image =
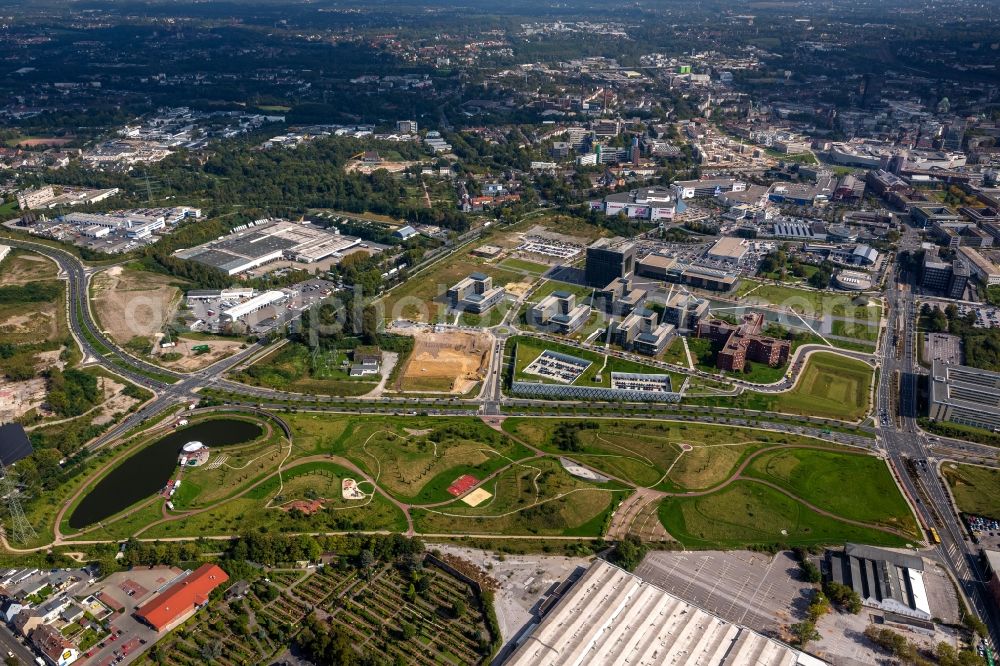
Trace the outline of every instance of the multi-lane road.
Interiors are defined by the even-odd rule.
[[[928,437],[918,426],[918,387],[920,368],[917,359],[916,304],[912,287],[901,273],[898,281],[889,279],[886,292],[888,326],[881,338],[878,353],[881,366],[876,402],[876,422],[880,449],[892,465],[900,482],[925,526],[936,528],[942,542],[936,548],[939,559],[947,565],[967,600],[990,630],[994,647],[1000,638],[1000,626],[996,610],[986,589],[975,545],[968,539],[938,469]],[[995,451],[972,447],[966,442],[946,440],[954,453],[965,452],[965,456],[994,459]]]
[[[997,613],[989,601],[978,564],[978,554],[968,539],[935,466],[930,441],[917,425],[917,376],[914,296],[907,285],[890,280],[885,292],[888,324],[875,357],[882,369],[876,392],[876,447],[890,462],[924,525],[937,527],[942,542],[937,553],[951,571],[967,599],[992,632],[995,646],[1000,635]],[[223,378],[227,372],[263,349],[255,344],[207,368],[190,373],[175,373],[136,357],[119,348],[100,329],[91,313],[88,295],[91,269],[70,253],[48,245],[8,239],[10,245],[36,251],[56,261],[68,282],[68,322],[87,362],[96,363],[152,391],[155,397],[88,445],[97,449],[169,408],[199,399],[197,390],[212,386],[233,397],[233,402],[279,408],[294,404],[312,410],[339,411],[364,409],[365,399],[304,395],[241,384]],[[429,411],[442,415],[496,414],[521,412],[557,416],[559,401],[511,399],[502,395],[503,348],[512,328],[501,326],[494,329],[496,339],[490,353],[490,369],[478,397],[467,399],[415,399],[382,397],[371,402],[372,412],[384,413],[388,409]],[[658,414],[669,418],[700,419],[744,425],[768,420],[768,414],[747,414],[746,410],[720,407],[644,405],[631,413]],[[792,424],[787,417],[765,425],[774,429],[813,435],[822,432],[825,439],[871,448],[872,440],[864,435],[825,430],[830,420],[805,417]],[[947,441],[954,459],[995,459],[996,450],[969,442]],[[776,391],[788,390],[795,382],[794,370],[789,377],[770,387],[743,387]],[[585,411],[604,413],[608,405],[596,403],[577,403]],[[792,369],[803,366],[801,355]]]

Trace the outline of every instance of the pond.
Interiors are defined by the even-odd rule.
[[[265,432],[259,423],[238,419],[212,419],[179,429],[134,453],[106,476],[83,498],[70,517],[69,526],[75,529],[80,529],[116,514],[163,489],[177,468],[177,458],[182,446],[189,441],[200,441],[210,448],[244,443],[259,438]]]

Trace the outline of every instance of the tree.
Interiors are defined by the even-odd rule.
[[[795,637],[795,644],[799,647],[805,647],[808,642],[816,640],[822,637],[816,629],[813,621],[809,620],[805,620],[791,626],[790,630]]]
[[[634,570],[642,560],[645,555],[647,548],[638,536],[630,534],[624,537],[616,546],[610,557],[611,561],[615,564],[629,571]]]

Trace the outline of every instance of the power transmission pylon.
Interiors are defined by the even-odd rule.
[[[11,474],[4,465],[0,462],[0,472],[2,476],[0,480],[0,497],[6,505],[9,516],[8,534],[12,536],[13,540],[23,544],[37,537],[36,532],[26,518],[20,502],[18,489]]]

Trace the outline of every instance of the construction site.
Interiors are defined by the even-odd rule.
[[[414,349],[395,386],[397,390],[407,392],[436,392],[456,394],[465,394],[483,379],[488,366],[488,353],[493,337],[487,332],[474,332],[454,330],[438,330],[427,328],[410,330],[405,333],[414,337]]]

